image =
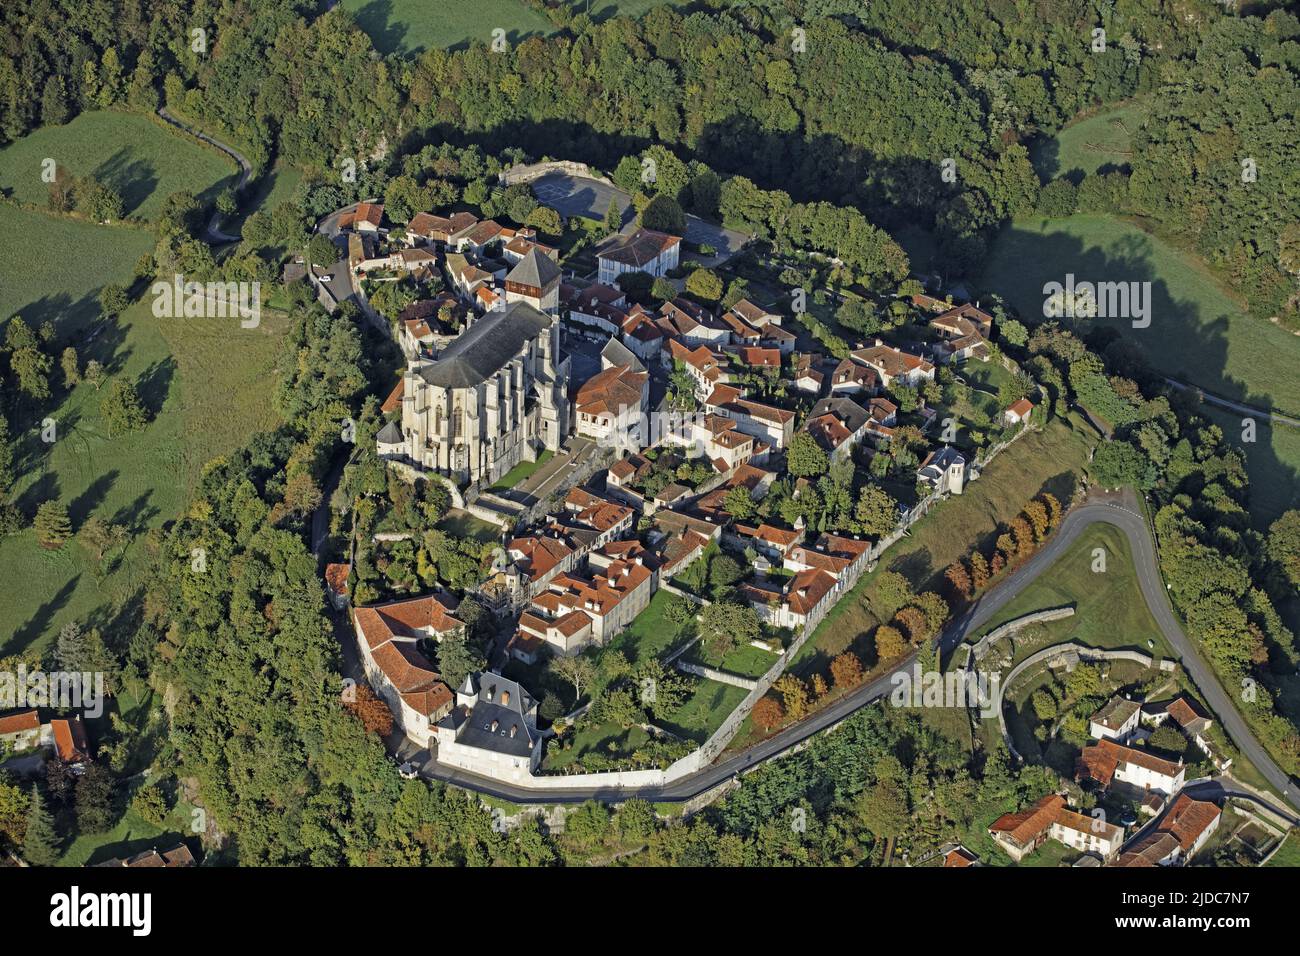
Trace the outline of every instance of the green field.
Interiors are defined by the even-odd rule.
[[[1267,867],[1288,867],[1295,868],[1300,867],[1300,831],[1292,831],[1281,846],[1268,861]]]
[[[463,48],[476,40],[491,45],[494,29],[504,29],[511,46],[528,37],[553,33],[556,29],[549,19],[519,0],[381,0],[342,0],[341,6],[350,13],[382,53],[408,55],[430,48]],[[594,20],[601,21],[617,15],[638,16],[670,0],[569,0],[576,13],[589,13]]]
[[[1130,648],[1154,655],[1173,656],[1150,613],[1140,592],[1126,536],[1114,526],[1097,524],[1085,530],[1071,549],[982,629],[972,640],[1014,619],[1036,611],[1070,605],[1077,611],[1073,617],[1033,626],[1018,633],[1017,644],[1028,644],[1027,637],[1037,637],[1032,648],[1019,649],[1015,661],[1049,644],[1070,641],[1097,648]],[[1099,548],[1105,551],[1105,572],[1093,572],[1094,550]],[[1154,650],[1147,647],[1148,640],[1155,642]]]
[[[745,697],[747,692],[742,688],[709,680],[700,679],[695,681],[694,691],[676,711],[656,721],[659,726],[680,737],[692,740],[701,744],[716,730]]]
[[[1148,113],[1147,104],[1134,101],[1122,107],[1079,119],[1066,126],[1055,137],[1045,138],[1031,146],[1031,161],[1044,182],[1063,175],[1093,174],[1103,167],[1126,165],[1130,160],[1132,134],[1144,123]]]
[[[547,18],[517,0],[439,0],[437,4],[422,0],[342,0],[340,6],[351,14],[381,53],[408,55],[430,48],[463,48],[475,40],[491,45],[494,29],[504,29],[511,45],[529,36],[550,34],[554,27]]]
[[[126,215],[147,220],[155,219],[168,195],[186,189],[203,198],[212,197],[236,173],[234,162],[215,149],[208,148],[164,126],[161,122],[139,114],[116,112],[83,113],[64,126],[44,127],[0,151],[0,190],[10,191],[18,201],[45,206],[49,185],[41,179],[42,161],[47,157],[77,176],[90,175],[121,193]]]
[[[1062,220],[1020,219],[1005,228],[994,245],[981,280],[982,287],[999,291],[1031,322],[1042,319],[1045,282],[1064,282],[1069,272],[1079,281],[1151,281],[1152,303],[1150,328],[1134,329],[1127,319],[1084,319],[1080,323],[1106,323],[1122,331],[1157,369],[1221,396],[1255,406],[1300,415],[1300,376],[1294,373],[1300,357],[1300,339],[1266,320],[1249,316],[1198,261],[1131,224],[1106,215],[1076,215]]]
[[[146,229],[126,226],[107,227],[22,209],[9,204],[0,204],[0,231],[8,237],[23,237],[23,241],[0,242],[0,324],[18,313],[34,329],[51,320],[61,334],[83,329],[100,313],[97,298],[103,286],[110,283],[128,284],[138,257],[154,248],[154,239]],[[62,256],[51,253],[56,249],[76,258],[76,268],[70,268]]]
[[[603,653],[623,653],[634,666],[644,661],[661,656],[679,642],[677,629],[664,618],[665,609],[677,597],[663,589],[656,591],[647,607],[633,620],[631,624],[612,640]]]
[[[491,486],[489,490],[500,491],[512,489],[529,477],[554,456],[554,452],[547,450],[541,453],[535,461],[523,461],[512,468],[495,483]]]
[[[152,420],[144,430],[110,439],[98,407],[104,393],[85,382],[68,391],[57,369],[51,377],[52,399],[39,409],[25,404],[9,426],[15,442],[15,501],[29,517],[41,501],[54,497],[67,504],[75,531],[91,514],[126,527],[135,539],[117,559],[98,564],[75,540],[54,552],[39,548],[30,529],[0,541],[0,576],[7,582],[0,603],[0,654],[44,646],[65,622],[104,625],[115,608],[138,593],[144,584],[141,533],[178,516],[205,462],[247,441],[250,433],[273,426],[278,419],[269,399],[286,318],[264,314],[259,329],[244,329],[234,320],[159,319],[153,316],[147,294],[115,321],[100,319],[96,299],[100,287],[111,280],[127,285],[136,259],[153,245],[147,232],[127,226],[102,227],[0,205],[0,226],[28,237],[36,248],[83,249],[77,269],[62,268],[45,256],[22,261],[11,243],[0,254],[0,316],[21,315],[33,327],[52,320],[60,345],[73,344],[83,367],[91,358],[102,363],[110,375],[133,379]],[[38,422],[47,416],[57,421],[54,444],[41,441]]]

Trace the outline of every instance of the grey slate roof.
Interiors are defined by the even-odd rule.
[[[561,278],[562,274],[557,264],[534,248],[513,267],[506,277],[506,281],[538,288],[545,288],[548,284]]]
[[[523,302],[514,302],[503,311],[491,311],[455,340],[435,362],[420,369],[419,374],[428,384],[449,388],[468,388],[481,384],[502,368],[532,339],[550,327],[551,318]]]
[[[850,432],[855,432],[865,425],[870,416],[868,412],[855,402],[850,399],[841,397],[824,398],[816,403],[808,416],[810,420],[828,413],[835,414],[845,425]]]
[[[443,718],[439,725],[457,731],[457,743],[514,756],[527,756],[539,739],[535,728],[533,710],[535,702],[521,685],[498,674],[488,672],[477,675],[477,700],[467,715],[460,706]],[[468,677],[459,693],[466,694],[473,685]],[[509,703],[501,703],[507,693]],[[496,731],[491,729],[495,721]]]
[[[602,359],[614,366],[629,366],[633,372],[641,373],[646,371],[643,365],[636,355],[616,338],[610,338],[602,350],[601,355]]]
[[[401,430],[396,420],[388,423],[378,432],[376,437],[378,442],[386,444],[400,444],[403,439]]]

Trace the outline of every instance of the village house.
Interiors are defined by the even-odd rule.
[[[56,755],[60,762],[71,767],[75,772],[83,769],[85,764],[91,761],[92,756],[83,720],[79,713],[70,718],[52,719],[48,725]]]
[[[537,726],[537,703],[519,683],[492,672],[469,675],[455,694],[455,706],[437,723],[436,734],[439,763],[498,779],[519,781],[534,773],[541,759],[543,748],[542,736]]]
[[[705,414],[684,417],[660,437],[666,445],[675,445],[687,448],[689,457],[703,457],[709,460],[716,472],[725,473],[748,461],[754,453],[755,440],[752,436],[740,431],[735,420],[720,415]]]
[[[652,574],[645,564],[645,555],[639,552],[628,556],[621,555],[618,548],[609,553],[599,551],[591,552],[587,576],[573,572],[556,576],[549,583],[546,590],[532,601],[533,609],[539,609],[551,620],[557,620],[575,610],[583,613],[591,620],[590,641],[602,646],[628,626],[637,615],[648,606],[652,593]]]
[[[1114,786],[1141,794],[1151,791],[1168,797],[1176,794],[1184,785],[1186,768],[1182,762],[1175,763],[1143,750],[1125,746],[1108,739],[1103,739],[1086,746],[1079,757],[1076,774],[1079,779],[1095,781],[1103,790]]]
[[[351,569],[351,563],[328,563],[324,570],[324,574],[327,596],[331,605],[337,610],[342,610],[348,603],[348,580]]]
[[[1222,819],[1221,810],[1216,803],[1195,799],[1185,794],[1179,794],[1164,816],[1150,832],[1146,833],[1119,857],[1115,865],[1127,867],[1171,866],[1184,864],[1198,853],[1217,829]]]
[[[1013,426],[1029,421],[1035,406],[1026,398],[1021,398],[1004,410],[1003,417],[1004,425]]]
[[[751,548],[777,564],[782,564],[786,557],[797,544],[803,540],[804,533],[803,529],[784,529],[763,522],[756,526],[741,522],[736,522],[723,533],[723,541],[735,550],[743,552]]]
[[[865,568],[871,548],[870,542],[823,532],[812,546],[796,545],[784,556],[783,565],[785,569],[796,573],[808,570],[817,569],[825,572],[837,580],[844,579],[854,583]]]
[[[964,456],[953,447],[945,446],[929,453],[917,470],[917,481],[931,491],[943,494],[961,494],[967,479],[967,462]]]
[[[853,450],[865,437],[871,417],[867,411],[851,399],[842,397],[833,397],[819,400],[810,412],[804,428],[828,455],[833,464],[849,459]]]
[[[445,637],[463,634],[464,623],[453,615],[459,603],[451,594],[437,593],[421,597],[401,600],[355,609],[353,618],[363,669],[370,684],[388,704],[404,734],[421,746],[428,746],[433,737],[433,727],[452,707],[452,693],[433,665],[419,648],[420,641],[441,642]]]
[[[1232,763],[1231,758],[1221,759],[1217,756],[1210,742],[1208,732],[1213,720],[1202,713],[1185,694],[1165,703],[1149,703],[1143,705],[1141,718],[1144,723],[1158,727],[1168,720],[1183,730],[1220,771],[1228,770]]]
[[[815,629],[838,597],[841,589],[835,577],[816,567],[796,574],[782,585],[774,580],[758,580],[742,583],[738,588],[739,594],[754,610],[761,621],[772,626],[810,632]]]
[[[339,229],[351,229],[360,234],[378,234],[383,220],[384,206],[379,204],[363,202],[358,204],[353,208],[341,214],[338,220]]]
[[[644,421],[649,401],[649,375],[642,369],[629,364],[608,365],[580,386],[574,395],[575,427],[577,434],[591,438],[603,447],[620,447],[635,451],[643,447],[646,440]],[[639,362],[629,352],[628,357],[639,366]]]
[[[1112,860],[1119,852],[1124,840],[1124,831],[1122,827],[1107,822],[1102,818],[1085,816],[1063,807],[1058,812],[1049,829],[1048,836],[1076,850],[1095,855],[1105,862]]]
[[[970,303],[948,310],[929,321],[928,326],[940,337],[933,350],[940,361],[951,363],[971,360],[988,361],[992,353],[987,340],[992,336],[993,318]]]
[[[435,244],[456,248],[459,240],[470,232],[478,223],[477,217],[467,212],[456,212],[447,217],[421,212],[412,217],[406,228],[406,240],[408,244],[415,245],[420,243]]]
[[[873,346],[856,350],[850,353],[855,360],[873,369],[879,377],[881,385],[889,389],[895,383],[916,387],[934,379],[936,367],[925,359],[886,344],[877,338]]]
[[[792,411],[744,399],[740,390],[726,383],[721,383],[714,388],[703,401],[703,408],[708,412],[733,419],[737,424],[737,429],[774,448],[785,449],[793,438],[795,415]]]
[[[1113,697],[1089,719],[1089,734],[1096,739],[1107,739],[1126,744],[1138,726],[1142,708],[1138,703],[1121,697]]]
[[[598,533],[593,546],[598,548],[618,539],[632,529],[635,512],[627,506],[600,496],[580,487],[574,487],[569,489],[563,501],[564,512],[575,522]]]
[[[160,852],[155,848],[140,852],[126,858],[114,858],[92,865],[98,868],[185,868],[197,866],[197,862],[188,847],[183,842],[168,850]]]
[[[1018,862],[1040,847],[1047,839],[1054,839],[1076,850],[1094,855],[1105,861],[1113,859],[1122,846],[1124,830],[1101,819],[1082,815],[1069,809],[1064,798],[1058,794],[1048,794],[1024,810],[1002,815],[989,828],[989,834],[1012,859]]]
[[[630,235],[614,235],[597,249],[598,281],[605,284],[613,284],[619,275],[630,272],[644,272],[654,277],[661,277],[678,266],[680,251],[680,238],[652,230],[640,229]]]
[[[863,393],[874,394],[880,390],[880,377],[874,368],[852,358],[845,358],[838,363],[830,377],[830,394],[835,395],[858,395]]]
[[[29,749],[40,745],[41,727],[38,711],[31,709],[0,716],[0,742],[8,745],[16,751]]]
[[[664,364],[663,353],[666,337],[650,313],[638,304],[630,308],[622,322],[620,339],[648,368],[657,363]]]
[[[673,363],[680,363],[686,369],[694,383],[694,391],[696,399],[702,399],[710,394],[716,385],[727,381],[728,377],[725,371],[725,358],[702,345],[692,348],[677,339],[669,339],[668,343],[669,349],[667,354]]]

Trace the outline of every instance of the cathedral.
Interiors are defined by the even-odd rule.
[[[433,359],[415,357],[404,372],[400,421],[389,422],[376,436],[379,456],[447,476],[458,483],[492,484],[520,462],[535,461],[542,450],[557,450],[569,431],[569,360],[560,356],[559,293],[561,270],[550,258],[533,249],[506,276],[502,305],[474,319],[462,334]]]

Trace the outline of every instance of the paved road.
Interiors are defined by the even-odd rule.
[[[1203,402],[1214,405],[1274,423],[1300,428],[1300,420],[1278,413],[1274,413],[1258,408],[1214,395],[1197,386],[1167,377],[1166,382],[1179,390],[1196,392]]]
[[[1277,766],[1254,737],[1239,712],[1175,617],[1157,568],[1153,541],[1135,495],[1129,491],[1113,494],[1094,494],[1087,503],[1072,510],[1047,545],[1009,577],[994,587],[949,624],[939,640],[947,652],[987,624],[1071,548],[1083,532],[1094,523],[1105,522],[1118,527],[1129,540],[1142,593],[1165,639],[1180,655],[1184,667],[1235,744],[1291,805],[1300,808],[1300,795],[1287,775]],[[552,790],[518,787],[428,762],[421,771],[424,776],[516,802],[568,803],[589,799],[620,800],[635,796],[658,802],[684,801],[785,752],[889,693],[894,675],[910,669],[914,656],[907,657],[893,670],[769,739],[666,786],[637,788],[581,788]]]
[[[240,177],[235,187],[236,191],[242,190],[248,183],[252,174],[252,167],[248,160],[232,147],[210,137],[202,132],[189,127],[169,113],[164,106],[156,110],[160,118],[196,138],[211,145],[232,157],[240,167]],[[205,241],[213,245],[217,245],[239,241],[239,236],[226,234],[218,228],[220,213],[214,213],[206,228]]]

